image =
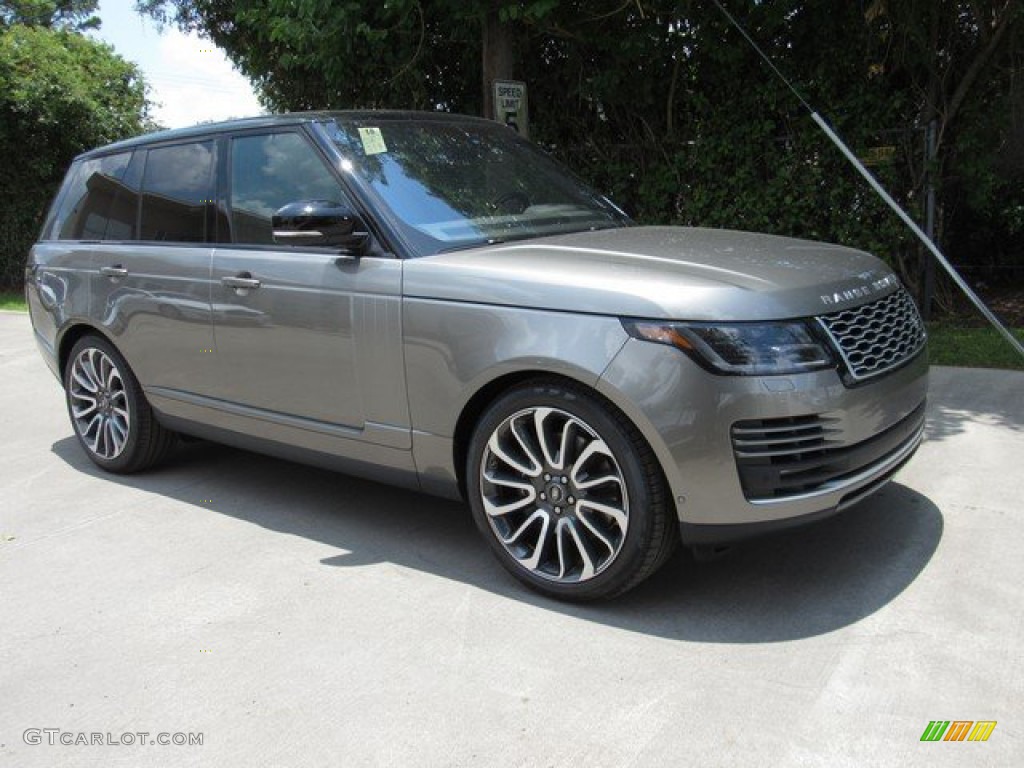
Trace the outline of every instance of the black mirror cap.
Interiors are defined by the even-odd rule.
[[[346,205],[330,200],[304,200],[287,204],[276,211],[272,218],[272,225],[274,242],[283,245],[304,246],[335,247],[357,255],[364,250],[369,240],[369,232],[359,216]]]

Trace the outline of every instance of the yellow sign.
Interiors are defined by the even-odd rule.
[[[863,152],[860,158],[861,162],[866,166],[875,166],[889,164],[895,161],[898,149],[894,146],[876,146],[869,148]]]

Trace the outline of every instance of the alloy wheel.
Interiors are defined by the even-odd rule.
[[[86,346],[73,360],[69,380],[70,409],[75,428],[89,450],[98,457],[108,460],[118,457],[125,448],[131,428],[131,420],[126,387],[121,373],[111,358],[100,349]]]
[[[503,420],[488,438],[480,466],[480,492],[487,519],[502,546],[523,568],[544,579],[561,583],[586,582],[605,570],[620,553],[629,525],[629,502],[624,478],[616,457],[596,430],[577,416],[553,407],[533,407],[520,410]]]

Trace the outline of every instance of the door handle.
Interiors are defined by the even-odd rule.
[[[99,271],[102,275],[110,277],[122,277],[128,274],[128,270],[118,263],[117,265],[107,266],[101,267]]]
[[[253,278],[249,272],[243,272],[236,276],[227,276],[220,278],[223,285],[237,289],[256,289],[260,287],[261,283],[259,279]]]

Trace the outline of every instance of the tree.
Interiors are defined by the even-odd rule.
[[[29,26],[17,24],[0,31],[0,154],[4,162],[4,173],[0,179],[0,285],[18,285],[28,249],[37,235],[45,210],[72,159],[85,150],[142,132],[146,126],[147,106],[142,78],[135,66],[116,55],[110,47],[68,30],[62,24]]]
[[[555,151],[642,220],[740,227],[843,242],[877,251],[901,267],[908,282],[916,283],[915,242],[818,131],[799,104],[711,3],[688,0],[398,0],[336,3],[325,0],[269,0],[263,3],[222,0],[145,0],[139,5],[154,15],[210,36],[259,87],[266,104],[275,109],[401,107],[488,113],[484,82],[492,72],[514,75],[529,85],[532,137]],[[804,0],[724,0],[769,55],[858,152],[874,153],[877,174],[920,219],[926,170],[938,179],[946,240],[965,246],[962,233],[984,219],[992,235],[969,243],[969,250],[1016,249],[1024,266],[1024,186],[1002,166],[997,149],[1007,143],[1013,89],[1024,68],[1019,51],[1024,15],[1021,0],[866,0],[860,3],[811,3]],[[925,162],[924,129],[933,118],[940,122],[937,162]]]
[[[939,237],[949,244],[953,252],[976,254],[968,269],[985,265],[991,273],[1013,267],[1004,258],[1017,249],[1017,267],[1024,266],[1024,195],[1024,165],[1001,150],[1011,142],[1014,85],[1024,71],[1019,49],[1024,18],[1024,6],[1017,0],[976,0],[972,2],[902,3],[874,0],[865,14],[872,31],[874,54],[879,68],[904,90],[914,93],[915,124],[934,127],[935,159],[922,158],[915,171],[918,190],[928,172],[940,186],[936,223]]]
[[[62,2],[51,0],[14,0],[0,3],[0,30],[14,25],[18,25],[79,31],[98,28],[100,23],[95,13],[98,6],[98,0],[66,0]]]
[[[143,0],[137,6],[158,20],[178,24],[181,28],[200,33],[224,49],[237,67],[256,85],[265,104],[275,110],[354,106],[373,108],[399,104],[407,107],[432,109],[439,106],[457,111],[474,111],[479,108],[478,85],[480,38],[477,3],[462,4],[454,0],[430,3],[413,0],[390,0],[386,3],[334,3],[329,0],[273,0],[235,3],[229,0]]]

